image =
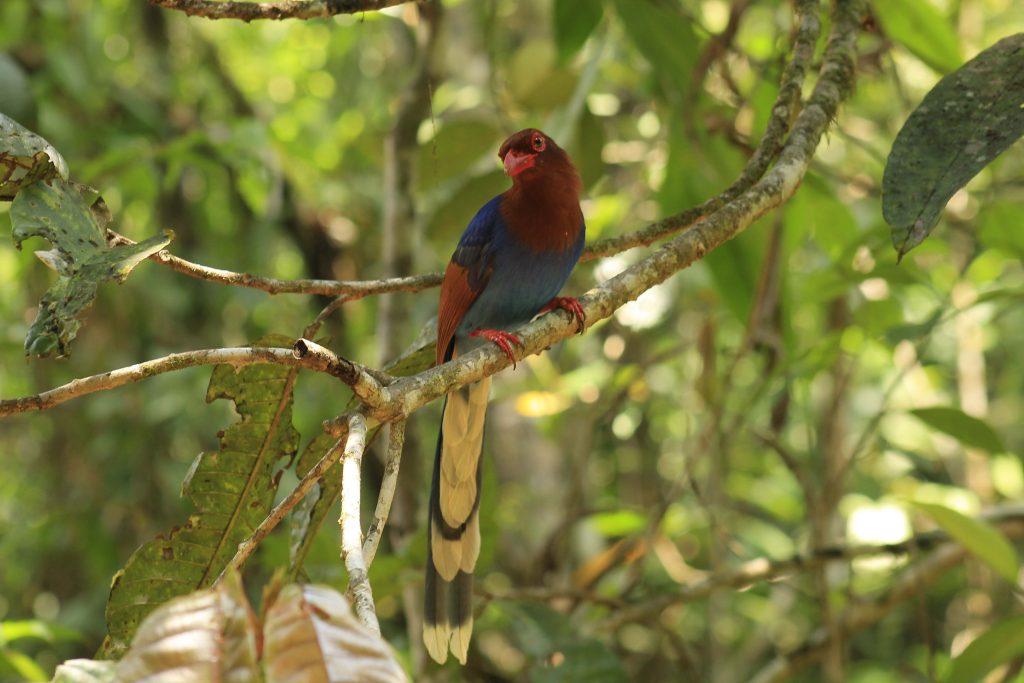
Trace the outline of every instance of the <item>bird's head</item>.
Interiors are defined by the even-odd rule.
[[[525,179],[544,170],[576,172],[567,154],[547,135],[536,129],[528,128],[511,135],[501,146],[498,153],[504,164],[505,173],[514,180]]]

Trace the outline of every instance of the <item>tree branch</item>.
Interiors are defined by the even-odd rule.
[[[370,295],[394,292],[416,292],[438,286],[441,280],[441,273],[430,273],[416,276],[360,281],[340,281],[321,279],[303,279],[285,280],[214,268],[191,262],[176,256],[165,249],[151,255],[150,259],[180,273],[199,279],[219,284],[239,286],[260,290],[273,295],[290,293],[342,297],[348,302]],[[107,240],[110,245],[132,245],[134,241],[111,230],[107,230]]]
[[[273,20],[322,18],[337,15],[379,10],[409,1],[410,0],[279,0],[272,2],[248,2],[224,0],[150,0],[150,4],[163,8],[181,11],[190,16],[201,16],[210,19],[238,19],[246,22],[267,19]]]
[[[307,363],[305,367],[330,374],[340,379],[351,388],[355,396],[365,405],[372,409],[380,409],[391,401],[387,385],[393,379],[385,373],[377,370],[372,370],[352,361],[339,357],[327,348],[307,339],[298,339],[293,346],[294,357]]]
[[[379,636],[380,631],[361,542],[362,536],[360,517],[361,483],[361,464],[366,445],[367,423],[363,415],[354,412],[348,418],[348,432],[342,457],[342,468],[341,510],[339,521],[341,532],[341,555],[349,576],[349,592],[353,597],[355,613],[360,622]]]
[[[390,403],[389,390],[369,370],[358,364],[339,357],[323,347],[307,340],[299,339],[292,349],[273,347],[243,347],[200,350],[176,353],[111,371],[75,380],[61,386],[30,396],[0,400],[0,417],[18,413],[47,410],[74,398],[97,392],[116,388],[169,372],[197,366],[228,364],[237,367],[262,363],[270,363],[307,369],[332,375],[350,386],[355,394],[365,405],[376,408]]]
[[[387,522],[396,489],[405,435],[406,423],[403,419],[390,424],[387,459],[373,519],[368,529],[362,548],[367,567],[372,565],[383,530]]]

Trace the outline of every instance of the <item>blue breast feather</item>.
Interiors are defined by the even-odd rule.
[[[471,286],[482,285],[482,291],[466,313],[455,331],[462,349],[466,349],[466,335],[477,329],[509,329],[529,321],[546,304],[560,292],[582,252],[585,239],[585,227],[582,223],[577,239],[569,249],[537,252],[527,247],[512,234],[499,210],[501,199],[500,195],[483,206],[467,227],[460,241],[453,260],[469,270]]]

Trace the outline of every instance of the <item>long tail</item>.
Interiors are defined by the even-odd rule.
[[[441,664],[447,659],[448,648],[465,665],[473,624],[472,601],[473,571],[480,551],[480,534],[478,514],[481,476],[481,452],[485,414],[489,395],[490,377],[448,394],[446,399],[437,443],[429,507],[428,551],[425,572],[424,644],[431,657]]]

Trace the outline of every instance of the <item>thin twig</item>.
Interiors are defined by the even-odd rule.
[[[217,578],[217,582],[221,581],[229,570],[240,570],[258,546],[278,525],[289,512],[297,506],[311,489],[338,460],[342,451],[342,441],[340,438],[320,460],[299,482],[286,498],[273,508],[252,534],[239,545],[235,555]]]
[[[361,490],[361,465],[366,443],[367,425],[365,417],[359,413],[352,413],[348,419],[348,431],[342,456],[341,512],[338,523],[341,529],[341,553],[349,578],[349,592],[353,597],[355,613],[360,622],[379,636],[380,629],[376,613],[365,559],[362,550],[360,512]]]
[[[372,565],[383,530],[387,522],[396,489],[405,436],[406,420],[400,420],[389,424],[389,440],[387,452],[387,459],[376,506],[373,518],[367,531],[363,546],[363,553],[367,567]]]
[[[300,294],[344,297],[346,301],[352,301],[371,295],[392,292],[416,292],[438,286],[441,280],[441,273],[431,273],[423,275],[360,281],[341,281],[321,279],[301,279],[287,280],[242,273],[205,266],[181,258],[164,249],[152,255],[150,259],[188,276],[218,284],[240,286],[256,289],[272,294]],[[110,245],[135,244],[133,240],[108,229],[107,240]]]
[[[181,11],[190,16],[200,16],[212,19],[235,19],[246,21],[269,19],[274,20],[323,18],[337,15],[379,10],[409,1],[410,0],[279,0],[271,2],[246,2],[227,0],[149,0],[151,4],[163,8]]]

